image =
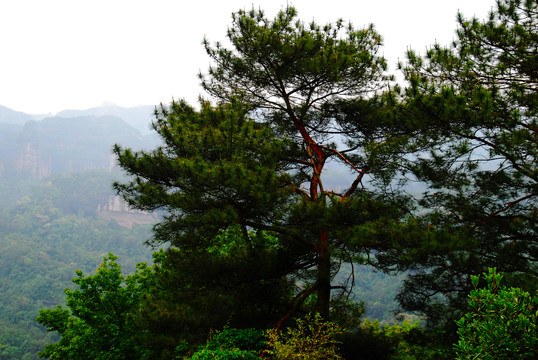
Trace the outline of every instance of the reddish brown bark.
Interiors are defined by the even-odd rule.
[[[288,94],[284,90],[285,88],[281,82],[283,98],[286,104],[287,112],[307,147],[312,166],[312,178],[310,184],[310,201],[317,201],[318,197],[318,187],[323,191],[321,180],[321,175],[327,156],[323,147],[316,143],[312,138],[301,120],[296,115],[290,103]],[[331,260],[329,248],[329,238],[326,230],[320,230],[319,238],[319,242],[316,247],[318,272],[316,281],[317,299],[316,309],[322,317],[327,319],[329,315],[331,284],[330,270],[331,266]]]
[[[297,117],[289,100],[289,96],[286,92],[282,81],[280,81],[281,90],[286,106],[286,110],[291,120],[302,137],[304,142],[309,150],[312,149],[315,155],[314,156],[309,152],[312,161],[313,173],[310,188],[310,193],[312,200],[316,200],[318,193],[318,187],[322,183],[320,178],[327,156],[323,148],[314,141],[305,127],[303,121]]]

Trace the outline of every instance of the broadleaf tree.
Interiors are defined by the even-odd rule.
[[[377,54],[381,45],[381,38],[372,27],[356,29],[342,21],[322,26],[300,22],[294,7],[286,7],[271,21],[260,11],[240,11],[234,14],[228,34],[232,49],[204,42],[213,64],[207,74],[200,74],[202,86],[216,100],[216,106],[202,100],[199,112],[181,100],[158,109],[154,126],[166,144],[153,151],[133,151],[116,146],[119,163],[135,180],[126,184],[114,184],[131,206],[146,210],[164,209],[169,214],[155,228],[155,242],[170,244],[183,251],[206,248],[213,237],[230,226],[239,226],[248,244],[250,231],[267,231],[277,241],[260,245],[270,248],[271,260],[262,277],[283,277],[294,280],[298,287],[289,303],[288,317],[309,297],[315,297],[315,310],[325,318],[329,316],[332,301],[348,294],[352,280],[333,282],[342,262],[354,263],[364,261],[364,256],[379,245],[371,239],[371,234],[406,215],[408,209],[405,199],[397,196],[390,188],[399,148],[409,137],[406,131],[387,120],[386,98],[378,95],[388,80],[385,60]],[[337,164],[348,169],[351,179],[343,190],[324,186],[324,176]]]
[[[536,0],[499,0],[487,19],[468,19],[459,13],[457,38],[451,46],[433,45],[422,58],[411,50],[408,54],[408,62],[401,67],[408,83],[403,94],[402,115],[412,127],[423,129],[413,139],[414,150],[422,150],[409,166],[414,176],[427,184],[428,188],[421,201],[424,211],[417,221],[425,230],[419,240],[410,238],[378,258],[388,263],[401,263],[399,269],[412,269],[412,273],[399,296],[400,303],[408,310],[424,311],[439,321],[461,315],[454,310],[458,308],[465,312],[467,293],[472,289],[468,274],[477,275],[495,266],[512,285],[525,287],[532,292],[537,284],[538,266],[537,218],[538,190],[538,125],[537,121],[538,97],[538,9]]]
[[[151,270],[145,263],[139,264],[136,274],[125,276],[121,274],[121,266],[116,262],[117,258],[112,253],[105,257],[101,265],[93,275],[85,276],[79,269],[73,283],[79,287],[75,290],[65,289],[67,310],[60,305],[53,309],[41,309],[39,315],[36,320],[50,331],[58,332],[60,339],[57,343],[47,345],[38,355],[43,358],[58,359],[139,359],[144,357],[145,350],[139,346],[139,341],[144,332],[136,327],[134,316],[145,290],[144,282]]]
[[[475,288],[469,295],[469,312],[463,317],[457,321],[459,340],[454,346],[457,353],[456,359],[469,359],[473,358],[488,359],[494,359],[516,357],[520,359],[535,359],[538,342],[536,335],[538,323],[538,295],[533,296],[519,288],[508,288],[501,285],[502,275],[496,273],[496,269],[490,269],[483,276],[487,286],[482,288],[478,287],[480,280],[480,276],[472,276],[471,280]]]

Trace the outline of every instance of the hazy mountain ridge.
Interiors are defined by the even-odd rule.
[[[32,116],[2,107],[0,117],[0,177],[42,178],[54,174],[92,169],[112,169],[115,165],[115,159],[112,154],[112,146],[116,143],[135,148],[153,148],[160,142],[155,134],[143,134],[137,129],[129,124],[126,119],[113,115],[107,114],[109,109],[118,110],[126,116],[130,114],[138,114],[134,121],[143,117],[149,107],[144,107],[129,109],[108,106],[101,109],[95,108],[89,110],[103,115],[84,115],[84,111],[70,111],[62,112],[63,116],[48,117],[38,121],[34,120]],[[73,117],[67,117],[71,113]]]
[[[142,133],[140,134],[146,135],[152,133],[151,123],[153,119],[154,110],[155,106],[143,105],[130,108],[126,108],[114,105],[115,104],[104,104],[103,106],[82,110],[64,110],[56,114],[57,117],[70,117],[68,118],[86,116],[106,116],[111,115],[122,119],[127,123]]]
[[[25,113],[13,110],[4,106],[0,105],[0,124],[12,124],[23,125],[27,121],[35,119],[33,116]]]

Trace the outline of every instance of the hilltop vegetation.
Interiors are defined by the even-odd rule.
[[[40,310],[38,322],[60,337],[43,348],[39,355],[50,359],[406,359],[535,358],[538,295],[537,210],[538,193],[537,46],[538,13],[536,0],[501,0],[485,21],[458,16],[457,38],[448,48],[436,43],[423,57],[410,50],[400,68],[407,83],[395,85],[380,54],[381,38],[372,25],[359,29],[340,20],[323,26],[298,20],[295,8],[287,6],[271,19],[260,10],[240,10],[232,16],[227,45],[203,41],[212,66],[199,77],[211,99],[200,99],[199,109],[180,99],[156,110],[153,127],[160,138],[158,147],[140,148],[118,143],[113,151],[126,176],[115,179],[112,187],[132,209],[160,215],[147,242],[162,249],[153,253],[153,264],[138,264],[136,272],[125,275],[111,252],[93,274],[78,269],[64,306]],[[8,207],[3,240],[15,275],[35,287],[35,294],[21,298],[11,294],[17,306],[8,312],[15,323],[28,304],[53,302],[43,277],[24,279],[26,266],[58,255],[58,243],[76,259],[84,248],[91,254],[106,245],[125,248],[130,233],[113,220],[91,212],[92,205],[69,188],[72,180],[63,176],[49,178]],[[396,298],[408,318],[421,319],[421,323],[381,324],[379,320],[364,319],[363,297],[374,289],[355,287],[377,273],[406,276]],[[335,178],[331,164],[337,164],[352,174],[333,187],[326,180]],[[45,245],[45,251],[27,258],[34,237]],[[20,352],[23,346],[0,344],[3,353]],[[77,178],[88,190],[101,182]],[[419,183],[420,194],[410,192],[410,183]],[[72,249],[61,231],[78,242]],[[377,272],[359,271],[364,265]],[[89,196],[101,199],[99,190]]]

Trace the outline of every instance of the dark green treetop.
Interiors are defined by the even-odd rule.
[[[122,167],[138,177],[130,184],[115,184],[116,189],[124,195],[129,204],[144,210],[162,209],[167,211],[166,221],[156,225],[155,243],[170,243],[183,249],[189,248],[191,242],[194,247],[205,247],[199,241],[209,241],[223,229],[244,217],[253,222],[268,222],[275,217],[279,217],[279,208],[283,206],[288,195],[282,188],[279,174],[274,171],[281,167],[277,155],[284,142],[273,138],[271,130],[246,117],[246,108],[238,103],[224,105],[214,108],[207,102],[202,102],[200,112],[183,102],[172,102],[169,109],[163,107],[157,116],[154,126],[166,145],[153,151],[132,153],[129,149],[114,147]],[[272,209],[272,213],[265,210]]]
[[[308,111],[340,97],[348,97],[355,98],[359,95],[364,95],[380,88],[386,66],[385,59],[377,55],[382,40],[372,26],[358,30],[339,19],[335,24],[328,24],[322,27],[314,22],[308,25],[296,19],[297,13],[293,7],[287,7],[273,20],[267,19],[262,11],[240,11],[233,14],[233,24],[226,34],[234,49],[224,48],[219,42],[213,48],[207,39],[203,41],[207,52],[214,63],[207,75],[200,74],[202,85],[212,96],[228,102],[232,97],[241,96],[243,102],[259,107],[287,112],[293,111],[296,117],[295,121],[306,121],[309,116]]]
[[[285,257],[285,253],[277,248],[277,240],[263,231],[256,233],[250,232],[246,238],[240,227],[236,226],[221,233],[196,249],[174,248],[154,253],[153,280],[137,311],[136,317],[139,328],[148,330],[147,335],[141,340],[145,347],[162,358],[170,358],[180,353],[185,355],[206,340],[211,330],[232,327],[242,329],[249,326],[261,329],[273,326],[287,309],[287,305],[293,292],[293,283],[280,275],[284,266],[289,266],[290,262]]]
[[[381,44],[381,38],[372,27],[357,30],[341,21],[321,27],[313,23],[308,27],[296,19],[296,10],[289,6],[270,21],[259,11],[240,11],[233,16],[233,23],[227,34],[234,49],[228,49],[218,44],[214,48],[205,40],[206,50],[214,63],[207,75],[201,75],[202,85],[219,103],[215,107],[202,100],[200,112],[181,102],[175,102],[168,108],[163,107],[157,113],[155,128],[166,144],[152,152],[136,152],[116,146],[115,150],[121,166],[136,179],[129,184],[116,184],[116,188],[132,206],[147,210],[166,209],[169,215],[156,228],[155,241],[169,243],[181,249],[203,248],[218,232],[232,225],[239,226],[248,242],[249,231],[269,231],[279,241],[266,246],[278,248],[279,271],[269,271],[266,276],[292,276],[302,284],[290,306],[292,311],[311,295],[316,294],[316,310],[327,318],[333,290],[341,290],[340,295],[347,295],[348,283],[332,284],[340,262],[360,261],[365,253],[378,245],[369,241],[369,234],[382,223],[403,216],[407,209],[402,202],[392,207],[387,201],[393,197],[373,186],[365,186],[365,179],[373,179],[379,174],[383,191],[394,169],[390,156],[395,155],[399,145],[407,139],[407,133],[385,120],[386,100],[374,93],[385,85],[385,60],[376,54]],[[354,178],[344,190],[324,188],[323,175],[330,169],[326,165],[332,161],[347,167]]]

